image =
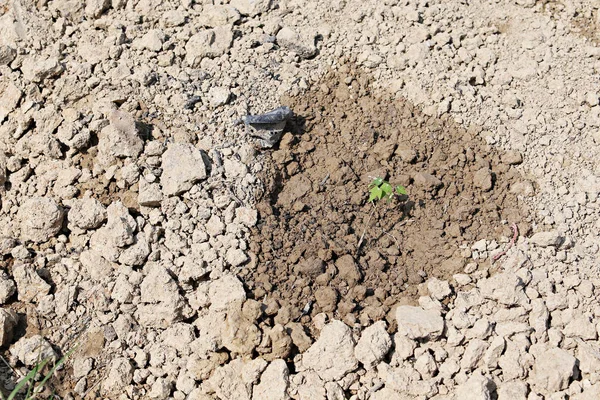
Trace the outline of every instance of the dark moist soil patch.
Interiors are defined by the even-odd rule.
[[[393,100],[391,94],[371,92],[369,77],[349,67],[343,67],[338,71],[330,73],[304,96],[282,100],[297,116],[277,149],[266,156],[263,177],[267,191],[258,205],[259,223],[252,233],[250,249],[254,256],[253,262],[239,274],[255,297],[279,310],[274,322],[285,323],[290,320],[299,320],[309,325],[312,316],[322,312],[350,323],[359,322],[365,324],[386,318],[394,304],[416,300],[419,285],[431,276],[446,280],[464,269],[465,259],[460,248],[484,238],[511,237],[509,223],[518,223],[522,234],[527,231],[530,214],[510,191],[511,184],[524,180],[513,167],[501,161],[501,154],[480,140],[477,129],[466,131],[448,118],[428,117],[408,102]],[[376,208],[368,201],[368,186],[373,177],[383,177],[391,183],[407,186],[408,198],[396,198],[390,202],[378,202]],[[359,250],[357,245],[366,226],[364,238]]]

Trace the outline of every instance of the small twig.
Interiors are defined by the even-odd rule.
[[[4,357],[0,356],[0,360],[10,369],[15,376],[19,377],[19,379],[21,379],[25,376],[23,374],[16,370],[8,363]]]
[[[101,378],[99,379],[83,394],[82,399],[85,399],[87,395],[95,389],[95,387],[99,385],[102,381],[106,374],[103,374]]]
[[[329,172],[322,181],[321,180],[320,187],[323,187],[326,183],[330,177],[330,176]]]
[[[365,235],[367,228],[368,227],[373,214],[376,209],[376,207],[374,203],[372,201],[371,203],[373,206],[373,208],[369,215],[368,219],[365,225],[362,233],[358,243],[357,245],[357,249],[356,253],[358,256],[358,252],[359,252]]]
[[[509,249],[513,247],[518,237],[518,227],[515,222],[511,226],[512,231],[513,229],[513,236],[507,248],[500,253],[495,255],[492,259],[492,263],[496,261],[508,252]]]

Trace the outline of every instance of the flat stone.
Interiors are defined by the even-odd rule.
[[[436,311],[424,310],[420,307],[408,306],[399,306],[396,310],[396,316],[398,327],[398,334],[407,336],[408,338],[418,340],[416,339],[434,340],[441,336],[444,329],[444,320]]]
[[[547,232],[539,232],[535,234],[530,238],[530,242],[535,245],[541,247],[559,247],[565,239],[556,231],[549,231]]]
[[[170,145],[166,151],[162,154],[162,164],[163,172],[161,178],[162,189],[165,196],[170,196],[180,194],[188,190],[197,182],[207,177],[206,165],[200,150],[187,143],[176,143]]]

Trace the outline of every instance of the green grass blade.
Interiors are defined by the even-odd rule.
[[[41,388],[46,382],[62,364],[64,364],[74,351],[75,351],[76,347],[75,347],[65,354],[65,356],[60,359],[53,367],[44,378],[37,387],[37,388]]]
[[[16,397],[19,392],[26,384],[34,379],[39,370],[40,370],[46,365],[49,360],[45,360],[38,364],[18,383],[15,387],[6,400],[12,400]]]

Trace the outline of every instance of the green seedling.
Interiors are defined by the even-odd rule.
[[[407,192],[404,186],[399,185],[394,187],[388,182],[383,179],[378,177],[373,180],[369,186],[369,202],[373,203],[377,200],[385,199],[389,202],[393,197],[395,195],[407,195]]]
[[[395,195],[402,196],[400,195],[406,196],[407,192],[404,186],[398,185],[394,187],[387,181],[377,176],[370,184],[368,188],[369,190],[369,197],[368,201],[374,206],[370,213],[361,236],[357,245],[357,254],[363,242],[364,237],[376,207],[376,202],[384,199],[389,203]]]

